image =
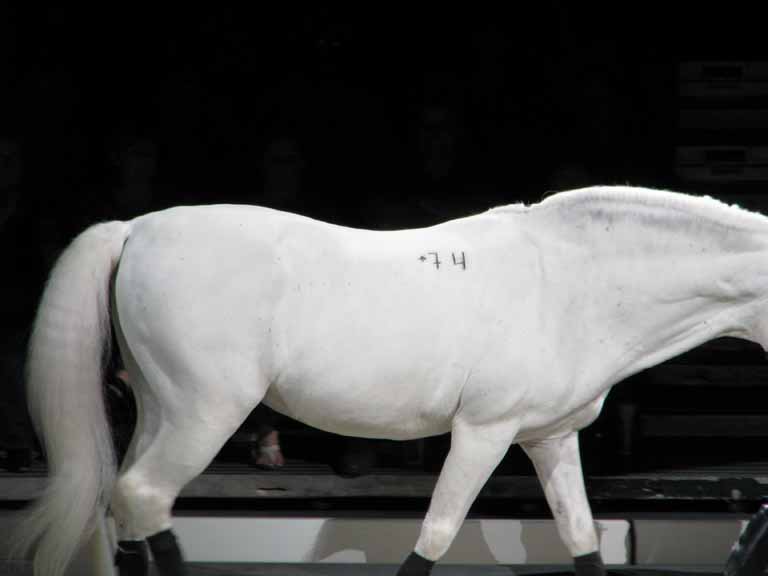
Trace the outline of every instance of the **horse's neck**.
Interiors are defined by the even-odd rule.
[[[619,379],[664,361],[720,336],[734,336],[767,344],[755,322],[763,313],[768,290],[761,292],[744,289],[744,285],[734,281],[736,267],[742,264],[744,269],[755,268],[756,259],[735,256],[731,259],[716,259],[697,262],[670,262],[669,267],[658,267],[643,281],[634,286],[640,293],[623,301],[633,309],[628,313],[609,315],[607,325],[613,333],[620,334]],[[608,297],[604,303],[608,306],[621,303],[621,299]],[[768,252],[763,259],[768,263]]]
[[[702,241],[701,234],[695,239],[687,238],[681,231],[645,230],[636,225],[634,229],[617,230],[609,234],[602,230],[588,228],[582,233],[557,234],[547,250],[546,267],[553,278],[565,274],[567,288],[555,296],[556,304],[552,313],[574,318],[569,331],[571,354],[578,366],[586,375],[605,370],[599,376],[616,381],[722,335],[733,335],[768,345],[768,329],[763,326],[768,294],[768,236],[756,237],[743,242]],[[600,358],[595,365],[587,366],[589,359],[582,358],[584,341],[591,345],[590,356]]]

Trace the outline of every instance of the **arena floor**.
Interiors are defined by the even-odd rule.
[[[395,576],[398,567],[394,565],[358,564],[285,564],[187,563],[188,576]],[[573,576],[572,566],[515,566],[441,565],[437,564],[432,572],[432,576],[513,576],[517,575],[534,576]],[[683,568],[671,566],[648,566],[638,567],[624,566],[616,569],[609,569],[609,575],[618,576],[700,576],[722,574],[722,567],[714,566],[688,567]],[[4,567],[0,565],[0,576],[32,576],[31,567],[17,565]]]

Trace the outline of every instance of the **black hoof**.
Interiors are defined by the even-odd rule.
[[[422,557],[415,552],[412,552],[401,566],[396,576],[429,576],[431,570],[435,563]]]
[[[603,563],[600,552],[595,552],[574,558],[575,574],[577,576],[606,576],[607,572]]]
[[[115,557],[115,565],[120,576],[147,576],[149,569],[148,551],[146,541],[122,541],[118,542],[118,548]]]
[[[169,529],[147,538],[156,565],[159,573],[163,576],[184,576],[186,573],[180,548],[172,531]]]

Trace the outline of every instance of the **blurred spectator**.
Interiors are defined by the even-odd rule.
[[[249,446],[249,462],[254,466],[264,469],[274,470],[282,467],[285,463],[279,440],[279,433],[275,427],[275,422],[280,416],[264,404],[259,404],[252,412],[240,428],[237,435],[241,437],[245,436],[245,440]]]
[[[452,175],[457,155],[457,120],[449,107],[438,105],[429,105],[424,108],[419,130],[419,149],[422,159],[424,172],[432,182],[439,183],[444,182]]]
[[[19,186],[21,170],[21,157],[17,143],[12,139],[0,138],[0,259],[6,284],[4,288],[5,303],[2,328],[0,335],[0,379],[4,392],[0,397],[0,450],[4,456],[4,467],[13,471],[23,469],[30,464],[33,437],[27,413],[24,394],[23,365],[25,354],[24,318],[27,311],[27,281],[26,277],[28,254],[23,251],[24,226],[19,209]]]
[[[5,138],[0,138],[0,230],[2,229],[9,218],[15,213],[19,198],[19,181],[21,168],[20,157],[17,143],[13,140]]]
[[[139,139],[121,150],[115,163],[117,168],[119,181],[112,191],[112,204],[110,217],[126,220],[151,211],[153,204],[153,187],[157,164],[157,148],[153,141],[143,139]]]
[[[264,180],[263,187],[263,204],[270,207],[291,211],[297,211],[300,207],[303,169],[304,163],[297,140],[290,136],[282,136],[271,140],[268,144],[264,154],[263,165]]]
[[[37,224],[37,235],[39,255],[40,262],[46,278],[50,272],[58,257],[67,244],[69,231],[67,225],[68,223],[57,218],[55,214],[43,212],[39,216]]]
[[[33,435],[31,424],[27,414],[24,390],[24,363],[26,338],[19,332],[0,343],[0,381],[3,387],[4,393],[0,395],[0,454],[5,455],[0,461],[0,465],[13,472],[22,470],[30,465],[32,459]]]
[[[586,187],[590,185],[597,184],[592,177],[583,163],[573,161],[565,162],[552,170],[547,181],[547,193],[551,192],[555,192]]]

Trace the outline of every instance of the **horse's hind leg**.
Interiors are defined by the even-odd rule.
[[[159,431],[160,425],[159,411],[155,410],[142,410],[143,406],[156,404],[148,394],[148,388],[141,372],[130,357],[126,354],[125,361],[129,368],[124,379],[125,383],[131,388],[136,402],[137,412],[137,421],[132,437],[121,466],[119,477],[132,467],[139,455],[147,449]],[[146,576],[149,571],[149,556],[147,543],[143,537],[138,537],[129,527],[130,523],[126,520],[127,514],[119,509],[119,501],[113,499],[112,510],[116,517],[118,525],[118,538],[115,562],[121,576]]]
[[[156,565],[163,576],[176,576],[184,574],[182,554],[172,530],[171,509],[178,494],[188,482],[201,473],[245,418],[261,396],[255,394],[252,400],[236,399],[221,389],[215,398],[207,398],[199,392],[211,387],[197,387],[191,384],[183,393],[179,389],[173,398],[165,398],[161,405],[145,390],[140,409],[145,419],[145,438],[135,446],[135,460],[123,467],[115,486],[112,501],[112,509],[116,520],[120,544],[148,542]],[[120,570],[134,576],[129,570],[141,570],[141,567],[126,566]]]
[[[429,574],[433,565],[448,549],[459,529],[472,503],[491,474],[506,453],[518,429],[516,423],[476,426],[458,420],[453,424],[451,446],[432,496],[429,509],[422,526],[422,530],[414,551],[400,568],[397,576],[425,576]]]
[[[136,406],[136,423],[129,445],[124,456],[118,477],[122,476],[136,461],[139,455],[145,451],[158,433],[160,426],[160,412],[156,409],[157,403],[152,396],[142,373],[125,343],[119,324],[115,324],[116,333],[125,369],[120,377],[132,392]],[[121,576],[146,576],[149,572],[149,552],[145,539],[137,537],[126,531],[127,522],[122,518],[126,515],[118,512],[118,539],[115,557],[115,564]],[[115,502],[112,503],[112,512],[115,513]]]
[[[176,576],[184,573],[182,555],[172,531],[171,508],[181,489],[191,480],[203,471],[236,428],[239,422],[216,424],[202,420],[190,419],[182,422],[164,423],[147,450],[118,478],[113,499],[113,509],[122,541],[148,541],[156,564],[163,576]]]

